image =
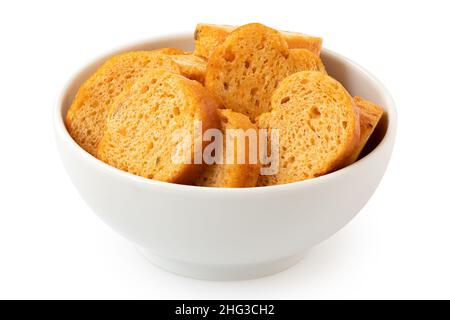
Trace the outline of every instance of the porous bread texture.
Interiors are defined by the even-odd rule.
[[[194,34],[195,46],[194,54],[209,59],[218,46],[219,46],[224,42],[230,33],[237,29],[237,26],[206,24],[201,23],[196,25],[196,29]],[[280,31],[289,48],[301,48],[306,49],[319,56],[322,46],[322,39],[318,37],[315,37],[300,33],[294,32]]]
[[[225,163],[227,155],[226,136],[228,130],[242,129],[245,133],[248,129],[254,130],[257,140],[257,127],[250,120],[247,116],[227,109],[217,109],[220,122],[220,129],[223,134],[223,159],[224,163],[220,164],[214,164],[208,165],[199,177],[193,184],[197,186],[210,187],[239,188],[244,187],[255,187],[258,179],[260,167],[259,160],[256,157],[256,164],[250,162],[249,150],[250,150],[249,142],[246,142],[245,150],[237,150],[237,138],[233,139],[233,145],[231,150],[234,150],[234,160],[232,164]],[[241,155],[245,159],[245,163],[241,164],[237,162]],[[257,157],[258,155],[257,145],[258,139],[253,147]],[[245,154],[238,154],[238,152],[245,152]]]
[[[359,141],[357,145],[349,159],[348,163],[350,164],[356,161],[359,157],[370,137],[374,131],[379,121],[383,117],[384,110],[381,106],[363,98],[358,96],[354,96],[354,101],[359,110],[360,120],[360,137]]]
[[[261,113],[269,111],[270,99],[274,90],[285,77],[296,72],[309,70],[325,72],[325,69],[319,57],[304,49],[290,50],[278,31],[259,24],[249,24],[238,28],[229,35],[226,39],[215,51],[208,61],[205,77],[205,87],[217,96],[220,102],[228,108],[246,115],[253,121]]]
[[[196,121],[201,121],[203,131],[218,127],[217,112],[217,105],[206,89],[197,82],[164,70],[153,70],[147,72],[128,89],[123,92],[115,101],[107,123],[105,133],[99,145],[98,152],[99,159],[115,167],[137,175],[156,180],[175,183],[189,184],[202,172],[203,164],[194,164],[195,143],[194,138],[194,126]],[[185,137],[191,137],[188,141],[190,149],[190,163],[183,163],[173,160],[173,155],[177,154],[181,143]]]
[[[148,51],[137,51],[117,55],[107,60],[86,82],[82,84],[72,104],[67,113],[65,121],[67,129],[74,140],[84,149],[96,157],[98,144],[102,138],[106,123],[107,116],[111,105],[119,94],[133,83],[137,79],[147,72],[156,68],[168,70],[172,72],[179,73],[180,69],[176,63],[166,55]]]
[[[206,60],[200,57],[190,54],[177,54],[170,56],[177,65],[179,66],[181,74],[185,76],[190,79],[195,80],[203,84],[206,70],[206,64],[207,66]]]
[[[360,133],[358,112],[351,97],[340,83],[332,78],[320,72],[298,72],[284,79],[273,95],[271,102],[272,110],[261,115],[257,121],[259,128],[266,128],[269,132],[275,129],[279,129],[279,171],[273,175],[260,176],[258,185],[265,186],[295,182],[320,176],[340,168],[345,163],[358,142]]]

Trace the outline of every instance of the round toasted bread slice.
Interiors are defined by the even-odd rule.
[[[246,115],[253,121],[261,113],[269,111],[270,98],[274,90],[283,79],[292,73],[309,70],[318,71],[324,70],[323,64],[316,63],[321,59],[305,50],[292,52],[288,47],[286,42],[282,37],[279,32],[260,24],[249,24],[238,28],[227,37],[223,44],[216,49],[208,61],[205,77],[205,87],[214,93],[225,107]]]
[[[115,167],[140,176],[161,181],[186,184],[192,183],[195,178],[200,174],[203,166],[203,161],[197,162],[195,153],[202,153],[202,143],[201,136],[196,135],[196,124],[201,124],[201,133],[210,128],[217,128],[218,124],[215,99],[197,82],[164,70],[154,70],[148,72],[139,79],[128,89],[123,92],[115,101],[108,119],[106,129],[98,148],[98,158],[103,161]],[[188,155],[188,162],[180,161],[173,157],[179,153],[184,160]],[[200,136],[200,150],[194,140]]]
[[[81,86],[72,104],[67,113],[65,122],[68,130],[73,139],[85,150],[95,156],[97,152],[98,144],[102,138],[106,123],[106,119],[111,105],[116,97],[125,89],[131,85],[134,81],[150,70],[157,68],[168,70],[179,74],[180,70],[178,66],[169,56],[149,51],[139,51],[121,54],[113,57],[108,60]]]
[[[270,112],[262,114],[257,121],[259,128],[265,128],[269,131],[278,130],[279,141],[278,148],[273,147],[274,141],[270,141],[272,151],[278,149],[279,153],[278,173],[259,177],[258,185],[264,186],[294,182],[317,177],[335,170],[344,165],[359,140],[360,132],[358,112],[351,97],[342,85],[334,79],[320,72],[298,72],[284,79],[274,93],[271,102],[272,108]]]
[[[208,165],[199,177],[194,183],[194,185],[208,187],[223,187],[228,188],[255,187],[258,179],[260,166],[258,159],[258,146],[257,127],[251,122],[247,116],[227,109],[217,109],[220,122],[220,129],[223,134],[223,163],[217,163]],[[228,146],[230,151],[235,153],[231,163],[226,163],[227,155],[227,151],[226,138],[228,132],[232,145]],[[243,136],[247,133],[248,135],[242,139],[240,148],[238,146],[238,138],[234,133],[226,130],[242,130]],[[254,152],[256,160],[252,162],[250,152]],[[251,134],[254,134],[253,145],[250,145]],[[245,159],[245,163],[239,163],[239,158]],[[245,146],[242,145],[245,142]]]
[[[208,59],[211,56],[215,49],[223,43],[231,32],[237,28],[236,26],[207,24],[199,23],[201,24],[197,24],[194,36],[195,44],[195,49],[194,54]],[[304,34],[295,32],[279,31],[287,43],[289,48],[303,48],[308,50],[314,54],[319,56],[322,46],[322,38],[311,36]]]

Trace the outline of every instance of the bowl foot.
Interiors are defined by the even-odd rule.
[[[153,253],[152,251],[144,248],[138,247],[138,251],[142,253],[150,262],[161,268],[173,273],[183,276],[197,279],[223,281],[244,280],[253,279],[271,275],[282,271],[298,263],[304,255],[302,254],[292,256],[281,259],[261,263],[240,265],[217,265],[199,264],[162,257]]]

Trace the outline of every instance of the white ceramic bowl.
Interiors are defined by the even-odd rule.
[[[65,168],[84,200],[101,219],[125,238],[135,243],[143,254],[152,262],[170,271],[187,276],[206,279],[246,279],[268,275],[282,270],[296,263],[308,249],[334,234],[351,220],[367,202],[379,184],[389,161],[395,138],[397,117],[393,100],[383,85],[368,72],[348,59],[325,49],[321,56],[330,75],[342,82],[352,95],[361,95],[384,106],[386,113],[372,140],[375,147],[370,153],[356,163],[338,171],[315,179],[284,185],[257,188],[237,189],[207,188],[172,184],[150,180],[121,171],[98,160],[86,152],[75,143],[66,130],[63,119],[80,84],[110,55],[124,51],[165,47],[177,47],[191,51],[193,45],[192,34],[151,40],[123,48],[95,61],[77,73],[63,90],[55,108],[54,119],[57,145]]]

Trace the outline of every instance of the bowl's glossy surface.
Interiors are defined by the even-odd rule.
[[[342,82],[352,95],[361,95],[382,105],[386,112],[363,158],[350,166],[325,176],[301,182],[278,186],[242,189],[206,188],[165,183],[142,178],[116,169],[96,159],[79,147],[72,139],[65,128],[63,119],[68,108],[81,83],[105,60],[106,56],[97,60],[76,74],[63,90],[55,108],[54,121],[57,145],[66,169],[75,185],[86,202],[101,219],[124,237],[134,242],[151,261],[173,272],[188,276],[207,279],[242,279],[258,277],[280,271],[296,263],[307,250],[335,233],[351,220],[371,197],[382,177],[388,164],[394,143],[397,123],[395,106],[389,94],[382,84],[369,73],[353,62],[331,51],[323,50],[322,57],[330,75]],[[188,50],[193,48],[192,35],[181,35],[147,41],[115,51],[108,55],[124,51],[165,47],[177,47]]]

